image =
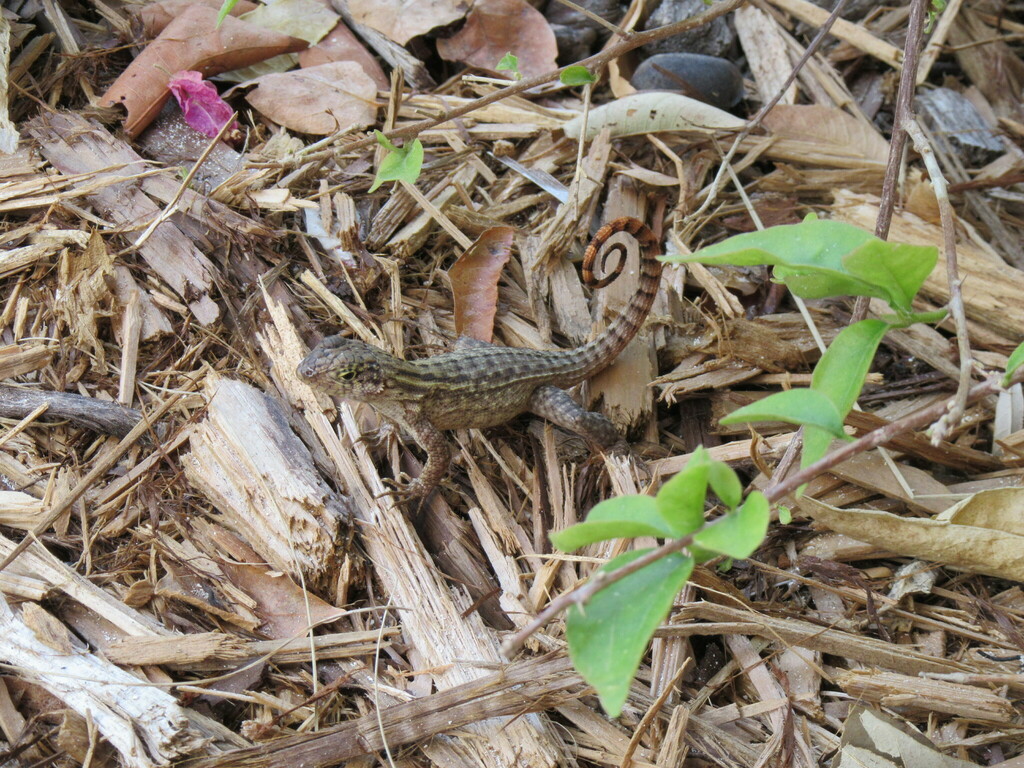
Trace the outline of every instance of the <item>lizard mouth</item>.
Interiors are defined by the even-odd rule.
[[[313,380],[320,378],[323,374],[328,366],[328,362],[323,355],[321,355],[314,351],[300,362],[297,368],[297,373],[302,379]]]

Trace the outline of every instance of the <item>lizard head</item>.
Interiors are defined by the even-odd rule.
[[[388,371],[396,360],[385,352],[363,342],[336,335],[326,338],[299,364],[297,371],[299,376],[318,388],[339,396],[360,400],[371,400],[385,390]]]

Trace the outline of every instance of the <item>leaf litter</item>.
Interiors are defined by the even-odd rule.
[[[822,24],[822,11],[799,0],[773,2],[739,25],[757,89],[730,114],[656,95],[653,123],[596,84],[590,108],[574,89],[521,92],[419,133],[424,158],[418,180],[369,190],[386,152],[359,131],[397,129],[494,95],[501,84],[457,77],[429,51],[491,71],[512,50],[525,78],[555,66],[543,29],[525,41],[489,21],[480,48],[464,3],[372,2],[347,7],[343,52],[223,95],[238,111],[246,143],[216,175],[185,187],[178,166],[209,165],[205,139],[189,161],[143,150],[151,120],[182,121],[166,99],[173,74],[193,68],[207,77],[307,45],[251,25],[236,53],[202,42],[248,22],[213,23],[219,2],[143,5],[150,41],[126,36],[136,20],[122,5],[49,4],[50,25],[6,9],[1,34],[12,42],[5,80],[33,98],[8,103],[19,148],[1,156],[0,461],[0,556],[6,557],[31,529],[39,538],[0,573],[2,658],[12,666],[0,682],[4,759],[26,766],[63,752],[66,765],[102,759],[126,765],[371,764],[384,747],[425,763],[500,765],[680,765],[685,758],[713,765],[901,765],[893,750],[931,764],[999,764],[1020,754],[1022,615],[1018,536],[1024,436],[1019,395],[971,406],[937,445],[915,432],[814,479],[754,557],[723,571],[699,564],[645,656],[619,720],[609,722],[566,660],[563,624],[548,624],[513,661],[498,652],[502,639],[607,561],[630,553],[620,541],[591,544],[580,558],[554,559],[547,538],[611,495],[639,492],[678,471],[699,444],[761,488],[793,437],[789,424],[765,421],[741,430],[720,423],[731,411],[781,389],[806,384],[819,353],[802,319],[756,267],[670,267],[645,332],[584,392],[630,434],[636,455],[596,457],[575,437],[528,417],[486,432],[455,433],[460,460],[441,492],[415,511],[383,499],[384,479],[418,471],[421,454],[370,410],[326,397],[295,377],[295,366],[320,337],[343,328],[407,357],[449,349],[464,325],[500,343],[543,348],[583,343],[628,301],[629,285],[588,297],[573,265],[598,221],[631,214],[659,226],[666,251],[691,252],[762,216],[816,213],[873,231],[888,157],[889,124],[900,8],[844,24],[731,161],[747,197],[728,184],[713,194],[712,177],[735,134],[788,73],[808,41],[787,23]],[[964,189],[958,247],[968,325],[978,364],[998,371],[1021,340],[1020,178],[1020,55],[998,38],[1003,20],[953,3],[937,24],[917,80],[958,89],[1002,131],[1004,152],[983,162],[932,136],[951,181],[1007,179],[1002,185]],[[848,431],[860,435],[951,397],[957,372],[950,327],[913,326],[887,335]],[[889,238],[921,246],[942,243],[933,188],[910,159],[906,208],[896,210]],[[814,301],[809,311],[827,342],[849,323],[847,304]],[[941,269],[928,277],[918,313],[950,300]],[[448,271],[475,241],[482,261],[467,281]],[[414,94],[398,75],[421,77],[426,66],[443,86]],[[127,107],[127,118],[89,108],[89,95]],[[956,67],[930,70],[946,43]],[[113,48],[115,35],[142,48],[139,57]],[[67,66],[74,44],[96,65]],[[138,707],[121,708],[115,692],[131,693]],[[299,76],[312,101],[297,100]]]

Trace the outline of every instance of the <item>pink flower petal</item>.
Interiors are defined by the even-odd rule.
[[[234,115],[234,110],[223,101],[215,87],[211,83],[204,81],[201,72],[187,70],[176,73],[167,85],[181,107],[185,121],[192,128],[211,138],[217,136],[223,126]],[[232,131],[240,129],[236,121],[231,127]]]

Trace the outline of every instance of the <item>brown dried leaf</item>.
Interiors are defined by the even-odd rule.
[[[527,78],[548,72],[556,68],[557,44],[553,31],[544,16],[524,0],[479,0],[468,14],[465,26],[451,38],[438,40],[437,49],[442,58],[492,71],[507,52],[517,55],[520,74]]]
[[[306,50],[299,53],[299,63],[302,68],[310,68],[324,64],[342,61],[352,61],[358,63],[367,75],[371,77],[379,90],[388,90],[390,86],[389,79],[378,62],[343,22],[339,22],[320,42]]]
[[[466,336],[488,342],[492,339],[498,292],[497,287],[502,271],[510,256],[514,231],[513,227],[501,226],[485,230],[479,237],[458,259],[447,272],[451,280],[454,299],[456,332],[458,336]]]
[[[776,137],[827,145],[853,157],[885,163],[888,157],[889,144],[875,129],[865,122],[856,119],[840,109],[821,105],[793,105],[779,104],[765,116],[763,123]]]
[[[399,45],[405,45],[411,38],[424,34],[434,28],[450,24],[464,17],[471,4],[465,0],[349,0],[348,6],[354,20],[380,32]]]
[[[224,562],[219,565],[229,578],[232,585],[248,594],[255,602],[255,612],[263,622],[260,629],[268,638],[275,639],[291,638],[303,635],[311,625],[315,626],[342,618],[346,612],[305,591],[284,574],[275,574],[265,567],[229,562]]]
[[[218,11],[223,4],[223,0],[162,0],[162,2],[151,3],[140,8],[136,11],[136,15],[143,27],[143,33],[146,38],[153,38],[160,34],[174,19],[183,14],[190,5],[202,5]],[[258,4],[245,0],[239,0],[228,13],[232,16],[236,17],[256,9]]]
[[[124,124],[125,132],[132,137],[137,136],[156,116],[169,96],[168,82],[175,73],[184,70],[196,70],[208,76],[250,65],[283,53],[297,52],[308,47],[305,41],[258,27],[230,16],[217,28],[217,10],[193,4],[163,30],[116,80],[100,100],[103,106],[123,105],[128,114]]]
[[[358,63],[351,61],[341,61],[291,72],[270,74],[260,78],[258,87],[247,95],[247,100],[266,117],[294,131],[317,135],[327,135],[346,130],[365,128],[375,122],[377,109],[376,99],[377,85]]]

